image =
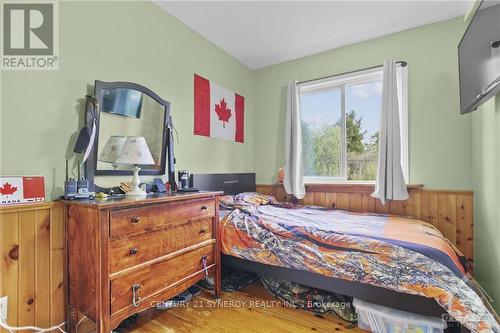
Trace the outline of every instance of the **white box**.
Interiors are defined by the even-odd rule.
[[[366,302],[358,299],[354,299],[353,304],[358,315],[358,327],[376,333],[442,333],[446,327],[446,323],[441,319],[435,318],[398,310]]]

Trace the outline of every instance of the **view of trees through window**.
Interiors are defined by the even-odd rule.
[[[382,79],[362,83],[301,93],[301,120],[304,163],[304,172],[306,177],[333,177],[348,180],[371,181],[376,179],[378,154]],[[345,121],[345,140],[343,140],[343,114]],[[345,148],[347,161],[343,162],[342,152]],[[342,170],[345,162],[346,169]]]

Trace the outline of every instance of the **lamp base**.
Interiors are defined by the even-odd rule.
[[[126,196],[129,197],[143,197],[147,196],[147,193],[144,191],[140,189],[137,189],[133,190],[126,192]]]
[[[148,194],[147,193],[141,189],[139,187],[140,182],[138,172],[139,174],[140,168],[136,164],[133,169],[133,177],[131,183],[132,187],[131,191],[126,192],[126,196],[129,197],[144,197]]]

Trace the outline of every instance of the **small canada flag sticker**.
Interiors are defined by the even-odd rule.
[[[38,176],[29,177],[23,176],[13,176],[11,177],[0,177],[0,205],[6,205],[22,203],[37,202],[41,202],[45,200],[44,176]]]

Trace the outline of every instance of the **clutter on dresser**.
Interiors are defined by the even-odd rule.
[[[0,176],[0,205],[7,205],[28,203],[45,202],[45,185],[43,176]]]
[[[125,197],[125,192],[119,187],[112,187],[106,192],[100,192],[96,194],[96,199],[101,201],[103,200],[112,199],[116,200],[117,199],[121,199]]]
[[[98,192],[100,193],[97,193],[95,197],[96,197],[96,199],[100,200],[104,200],[110,198],[110,195],[106,193],[102,192]]]
[[[167,192],[167,188],[165,184],[161,178],[155,178],[154,181],[154,186],[155,186],[154,190],[157,192],[162,193]]]
[[[187,170],[179,170],[178,173],[178,182],[179,184],[177,190],[179,192],[197,192],[200,190],[192,186],[191,181],[190,172]]]
[[[69,177],[68,164],[68,160],[66,160],[66,177],[64,185],[64,194],[63,198],[67,200],[84,199],[93,199],[95,196],[95,192],[89,191],[89,181],[83,175],[82,169],[82,165],[78,160],[78,175],[77,180]]]
[[[189,188],[189,176],[190,174],[188,170],[182,170],[178,171],[178,180],[180,184],[179,188],[184,189]]]

